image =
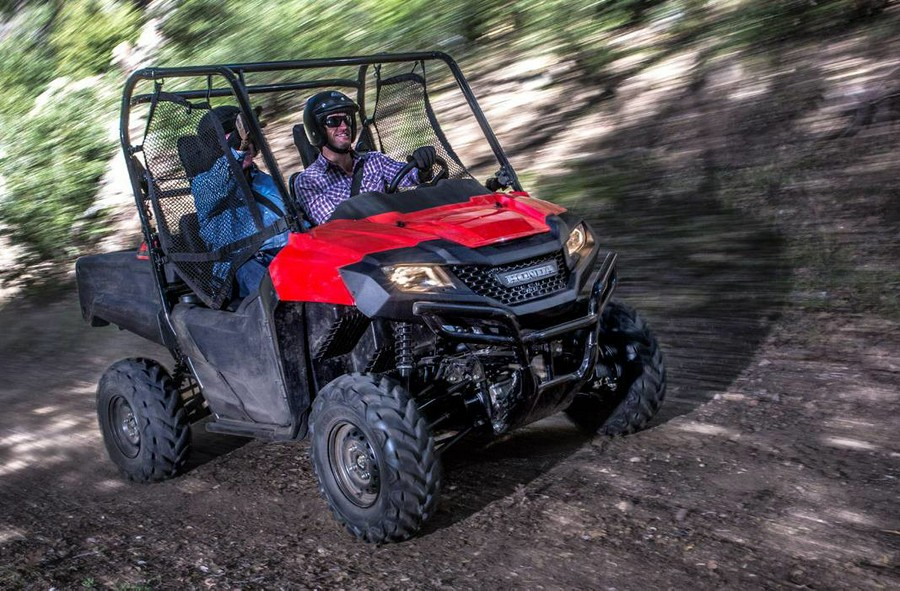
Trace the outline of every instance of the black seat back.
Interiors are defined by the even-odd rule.
[[[365,152],[377,150],[376,144],[372,134],[371,127],[373,120],[371,119],[364,119],[355,148],[356,152]]]
[[[294,143],[297,148],[303,163],[304,168],[308,168],[318,157],[319,153],[317,149],[311,145],[307,137],[303,124],[295,124],[292,130]]]
[[[210,169],[221,154],[208,148],[195,134],[190,136],[184,136],[177,139],[177,149],[179,157],[186,174],[189,179]]]
[[[302,226],[307,229],[311,228],[315,225],[312,221],[305,201],[298,199],[296,191],[296,182],[301,173],[299,171],[293,173],[290,177],[288,182],[290,197],[294,202],[300,206],[302,213]]]

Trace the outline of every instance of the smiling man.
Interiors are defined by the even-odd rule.
[[[304,109],[304,127],[310,143],[321,151],[319,157],[295,179],[295,191],[301,206],[305,209],[313,222],[320,224],[326,222],[339,204],[354,195],[369,191],[382,191],[405,164],[376,151],[359,153],[351,149],[356,133],[356,115],[359,110],[357,104],[339,91],[324,91],[309,98]],[[431,179],[436,153],[432,146],[424,146],[416,149],[409,159],[417,165],[401,182],[399,186],[412,186]]]

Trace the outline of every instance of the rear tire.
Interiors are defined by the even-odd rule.
[[[604,309],[602,320],[601,346],[608,344],[616,350],[614,362],[619,374],[613,390],[604,387],[596,377],[587,384],[585,390],[579,393],[565,412],[574,423],[589,432],[612,436],[630,434],[645,427],[661,406],[666,393],[666,372],[662,354],[656,339],[645,322],[634,309],[620,302],[612,301]]]
[[[328,503],[336,520],[363,541],[376,543],[401,541],[413,535],[430,516],[436,505],[441,483],[441,465],[434,448],[434,440],[427,423],[404,388],[388,378],[365,374],[353,374],[339,377],[323,388],[314,401],[310,424],[311,440],[310,455],[319,483],[320,492]]]
[[[111,459],[128,479],[139,482],[161,481],[176,476],[184,466],[189,455],[191,446],[191,432],[179,393],[167,371],[157,362],[147,359],[125,359],[115,363],[101,377],[97,395],[97,409],[99,422],[106,449]]]

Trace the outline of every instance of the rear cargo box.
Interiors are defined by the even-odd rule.
[[[75,264],[80,304],[83,317],[93,326],[103,326],[110,323],[157,343],[163,344],[159,323],[160,302],[152,273],[151,262],[145,259],[138,259],[135,250],[80,257]]]

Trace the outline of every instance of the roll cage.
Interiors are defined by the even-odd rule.
[[[305,211],[295,200],[252,105],[251,96],[293,96],[308,90],[302,100],[314,91],[335,87],[355,96],[362,125],[358,136],[367,146],[402,160],[418,145],[434,145],[451,166],[451,178],[473,178],[447,138],[429,98],[428,78],[436,71],[441,91],[454,87],[462,95],[488,144],[503,185],[522,190],[515,173],[457,63],[441,51],[318,59],[170,68],[148,68],[136,71],[127,79],[122,98],[120,137],[150,257],[160,270],[161,289],[181,278],[209,307],[218,308],[226,304],[234,270],[270,236],[286,227],[294,232],[305,232]],[[261,198],[242,180],[241,169],[229,150],[220,124],[204,138],[195,134],[203,114],[224,101],[240,108],[257,140],[261,162],[271,176],[285,206],[284,226],[265,227],[257,211]],[[224,204],[236,218],[248,211],[253,225],[245,227],[241,240],[228,244],[211,243],[208,236],[197,238],[203,227],[195,180],[219,157],[228,163],[223,172],[233,187]],[[299,98],[287,109],[299,112],[302,105]],[[142,117],[135,114],[141,108],[145,109]],[[199,155],[201,148],[213,152]],[[173,300],[162,293],[164,302]]]
[[[151,82],[158,87],[164,80],[178,78],[185,79],[207,77],[207,88],[175,90],[171,93],[186,99],[233,97],[242,111],[247,114],[252,130],[260,139],[260,154],[282,193],[286,196],[290,193],[269,145],[261,131],[260,124],[251,106],[250,95],[341,87],[355,89],[361,117],[366,124],[375,122],[367,113],[366,76],[369,68],[388,64],[441,62],[446,65],[467,102],[495,157],[513,189],[522,190],[514,170],[484,114],[460,68],[453,58],[442,52],[417,52],[413,53],[389,53],[367,56],[264,62],[256,62],[221,65],[140,69],[132,73],[126,81],[122,99],[120,123],[120,139],[132,179],[142,179],[143,170],[135,165],[134,157],[140,150],[142,145],[133,143],[131,137],[132,111],[135,106],[153,102],[154,92],[136,92],[142,82]],[[269,73],[302,72],[352,66],[359,67],[355,78],[329,78],[252,83],[247,80],[250,75]],[[228,84],[224,87],[212,88],[212,76],[220,76]],[[294,231],[302,231],[302,227],[296,226]],[[294,211],[295,216],[301,212]]]

